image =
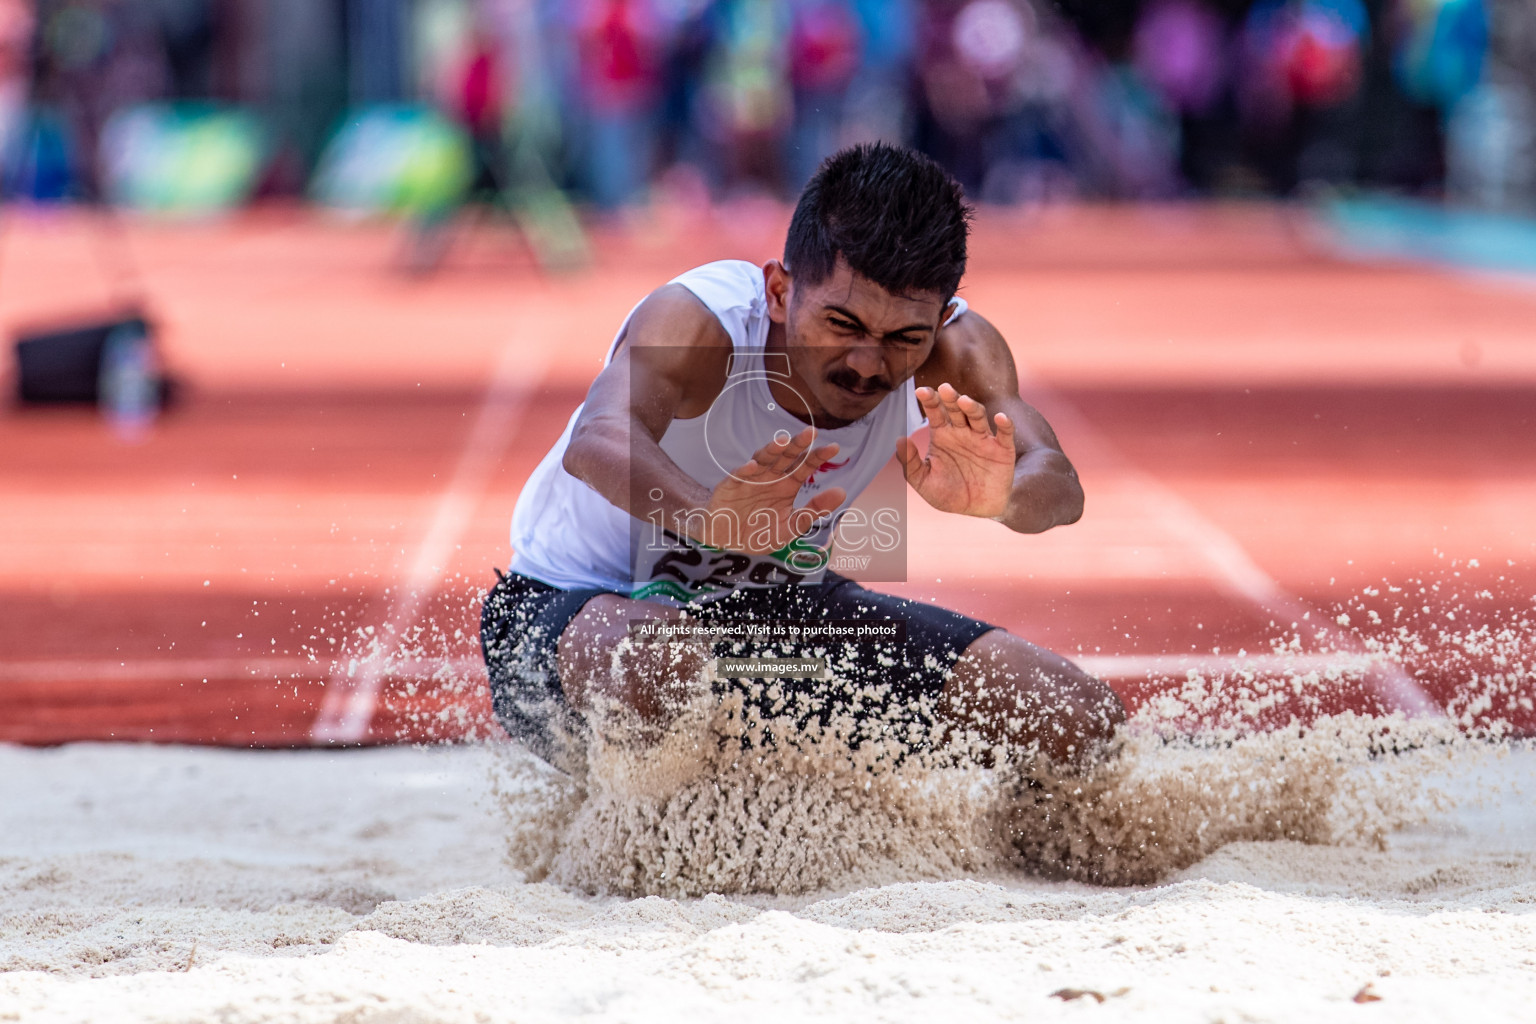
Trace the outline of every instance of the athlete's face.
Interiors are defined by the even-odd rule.
[[[947,309],[939,293],[895,295],[851,270],[840,257],[831,275],[818,284],[798,284],[776,260],[765,267],[770,317],[782,325],[791,373],[790,386],[807,400],[817,426],[836,428],[868,415],[888,394],[913,376],[930,354]]]

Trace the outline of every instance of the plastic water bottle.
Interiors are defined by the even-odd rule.
[[[146,329],[142,323],[125,323],[114,328],[104,342],[99,373],[99,405],[113,431],[125,440],[140,440],[146,434],[158,411],[158,387],[155,353]]]

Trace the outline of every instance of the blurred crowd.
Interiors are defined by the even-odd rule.
[[[657,187],[703,196],[792,195],[827,154],[848,143],[882,138],[919,147],[944,163],[982,201],[1013,204],[1073,196],[1149,198],[1195,194],[1286,195],[1311,187],[1390,189],[1506,209],[1530,203],[1536,186],[1536,0],[1003,0],[36,0],[0,0],[0,183],[10,196],[154,201],[162,177],[231,203],[265,195],[310,195],[338,134],[373,110],[440,119],[460,142],[463,190],[496,194],[541,181],[605,210],[643,201]],[[167,170],[165,153],[176,145],[199,157]],[[367,149],[343,166],[379,176]]]

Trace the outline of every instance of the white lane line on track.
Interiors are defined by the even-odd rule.
[[[548,348],[512,344],[504,351],[449,482],[439,499],[406,577],[399,584],[381,635],[385,644],[406,632],[418,619],[488,483],[522,418],[530,396],[543,382],[548,362]],[[342,672],[340,661],[329,678],[324,702],[309,735],[312,741],[323,743],[358,743],[365,737],[376,708],[382,681],[394,671],[387,651],[363,661],[355,672]]]
[[[1341,649],[1340,658],[1367,655],[1358,637],[1329,625],[1318,609],[1283,589],[1232,536],[1157,478],[1130,463],[1112,442],[1083,413],[1048,385],[1029,377],[1021,361],[1018,369],[1021,385],[1061,435],[1069,436],[1073,450],[1090,449],[1096,462],[1110,465],[1146,497],[1149,517],[1207,564],[1208,578],[1255,605],[1283,628],[1308,622],[1312,636],[1322,633],[1325,640]],[[1379,670],[1368,673],[1365,682],[1389,705],[1411,715],[1441,717],[1443,711],[1404,668],[1386,659],[1371,660]],[[1086,667],[1089,659],[1079,659]]]

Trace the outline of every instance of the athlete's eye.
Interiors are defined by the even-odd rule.
[[[861,329],[856,325],[848,321],[835,317],[831,317],[828,322],[835,328],[842,331],[853,332],[857,332]]]

